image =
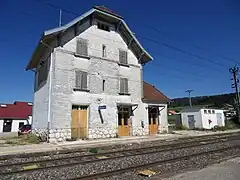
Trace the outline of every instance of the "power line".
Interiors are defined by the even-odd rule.
[[[146,27],[150,29],[154,30],[154,31],[164,35],[166,35],[171,38],[172,38],[169,33],[165,32],[164,32],[161,30],[155,27],[150,26],[148,25],[144,25],[144,27]],[[221,58],[226,60],[231,61],[234,63],[240,63],[235,60],[229,57],[223,56],[224,55],[213,53],[219,56]],[[208,49],[203,47],[196,44],[192,44],[192,46],[198,49],[200,49],[207,52],[211,52],[212,54],[212,51]],[[181,41],[179,38],[178,39]]]
[[[140,36],[138,34],[138,38],[139,37],[147,40],[158,44],[166,47],[173,50],[186,54],[195,58],[196,58],[210,62],[223,67],[225,67],[227,66],[223,64],[212,60],[198,55],[187,51],[168,44],[167,43],[163,43],[158,41],[157,40],[146,37]]]
[[[183,53],[196,58],[207,61],[213,63],[214,63],[220,66],[226,67],[225,64],[220,63],[212,60],[208,58],[203,57],[193,53],[189,52],[185,50],[180,49],[174,46],[170,45],[166,43],[162,43],[153,39],[146,37],[142,37],[143,38],[150,41],[154,42],[169,48],[170,49]],[[37,1],[45,4],[53,8],[57,9],[61,9],[66,12],[70,13],[74,15],[78,16],[80,15],[70,10],[62,8],[58,6],[56,6],[52,4],[37,0],[35,1]],[[138,36],[140,37],[142,36]]]

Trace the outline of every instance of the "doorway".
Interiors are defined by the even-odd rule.
[[[87,138],[88,130],[88,106],[84,106],[74,105],[72,107],[72,118],[71,133],[71,137],[74,138],[79,138],[83,139]]]
[[[150,106],[148,108],[148,112],[149,128],[149,134],[157,134],[158,130],[159,122],[158,123],[159,117],[159,109],[158,107]]]
[[[133,109],[129,106],[118,106],[118,135],[121,136],[129,136],[130,134],[130,126],[131,122],[130,121],[130,117],[132,110]]]
[[[189,129],[195,129],[195,122],[194,115],[189,115],[187,116],[188,118]]]
[[[219,126],[223,126],[222,113],[216,113],[217,121],[217,125]]]
[[[3,125],[3,132],[11,132],[12,126],[12,120],[10,119],[5,119]]]

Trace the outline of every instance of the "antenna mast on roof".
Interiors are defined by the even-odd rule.
[[[62,11],[63,10],[59,9],[59,27],[61,27],[62,21]]]

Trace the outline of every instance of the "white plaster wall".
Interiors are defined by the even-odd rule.
[[[26,124],[28,123],[27,120],[13,120],[12,123],[12,127],[11,132],[18,132],[19,124],[20,122],[24,122],[22,123]]]
[[[215,113],[221,113],[222,115],[222,121],[220,122],[218,122],[218,126],[225,126],[225,120],[224,111],[222,110],[217,109],[216,108]]]
[[[0,120],[0,132],[3,132],[3,124],[4,120]]]
[[[168,118],[167,109],[167,105],[165,104],[160,104],[160,106],[165,106],[163,107],[159,107],[159,109],[160,111],[161,109],[159,118],[160,126],[160,131],[162,132],[166,131],[164,132],[168,132]]]
[[[189,128],[188,117],[188,115],[194,115],[195,123],[195,128],[202,128],[201,115],[200,111],[195,111],[191,112],[182,112],[181,114],[182,124],[188,128]]]
[[[218,124],[216,112],[218,112],[222,113],[223,121],[224,122],[224,116],[223,111],[215,109],[214,109],[210,109],[211,111],[214,110],[215,111],[214,115],[213,113],[210,114],[210,113],[205,114],[204,111],[204,109],[202,109],[201,112],[202,116],[202,120],[203,128],[208,129],[214,128],[214,126],[222,126],[226,125],[224,123],[219,124]],[[209,124],[209,120],[213,121]],[[225,125],[221,125],[222,124],[224,124]],[[208,108],[207,111],[209,110]]]
[[[33,102],[32,117],[32,128],[35,129],[46,129],[47,127],[48,116],[49,100],[49,85],[50,79],[49,72],[46,73],[48,73],[47,80],[41,83],[39,87],[38,84],[38,73],[35,74],[35,86]],[[51,58],[51,54],[48,54],[51,52],[46,52],[46,54],[44,54],[40,60],[41,62],[42,60],[47,61],[48,65],[48,67],[50,66]],[[37,70],[39,68],[38,66]]]
[[[76,37],[72,38],[70,41],[63,45],[63,49],[73,52],[77,51],[76,50],[76,43],[78,38],[82,38],[88,40],[88,52],[90,56],[102,57],[102,45],[104,44],[106,47],[107,56],[106,59],[115,60],[113,61],[119,62],[119,49],[128,51],[128,63],[130,64],[139,65],[137,59],[131,50],[128,49],[127,45],[123,39],[122,39],[121,35],[112,29],[110,32],[105,31],[97,28],[95,20],[92,26],[87,29],[86,29],[90,22],[86,21],[85,23],[81,25],[82,30],[81,30],[80,29],[80,34]],[[73,28],[68,31],[68,37],[73,37],[74,30]],[[65,41],[66,37],[63,37],[63,41]],[[81,32],[84,30],[86,31]]]

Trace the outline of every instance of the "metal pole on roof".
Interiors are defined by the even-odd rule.
[[[192,91],[194,91],[190,89],[185,91],[188,93],[189,97],[189,103],[190,107],[192,107],[191,94]]]

